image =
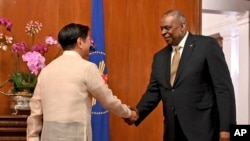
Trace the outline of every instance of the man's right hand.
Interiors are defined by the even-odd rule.
[[[130,117],[128,118],[124,118],[124,121],[129,125],[133,125],[135,122],[139,117],[139,113],[137,109],[135,107],[129,106],[129,107],[131,111],[132,112]]]

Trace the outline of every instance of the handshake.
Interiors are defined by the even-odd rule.
[[[137,120],[139,117],[139,112],[137,108],[132,106],[129,106],[129,107],[131,111],[131,116],[128,118],[123,118],[125,122],[129,125],[133,125]]]

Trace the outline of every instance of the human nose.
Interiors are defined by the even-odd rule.
[[[163,28],[161,30],[161,34],[164,35],[167,33],[167,29]]]

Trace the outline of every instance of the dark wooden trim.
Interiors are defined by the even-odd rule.
[[[1,116],[0,117],[0,141],[26,141],[26,131],[27,123],[26,121],[28,116],[26,115],[3,115]]]

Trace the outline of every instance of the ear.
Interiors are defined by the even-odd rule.
[[[77,46],[81,49],[85,48],[84,47],[83,45],[84,43],[84,42],[82,38],[77,38]]]
[[[186,31],[187,27],[186,28],[186,23],[182,23],[181,26],[181,30],[182,32]]]
[[[185,28],[186,27],[186,23],[182,23],[182,28]]]
[[[82,39],[81,38],[77,38],[77,44],[81,45],[82,43]]]

